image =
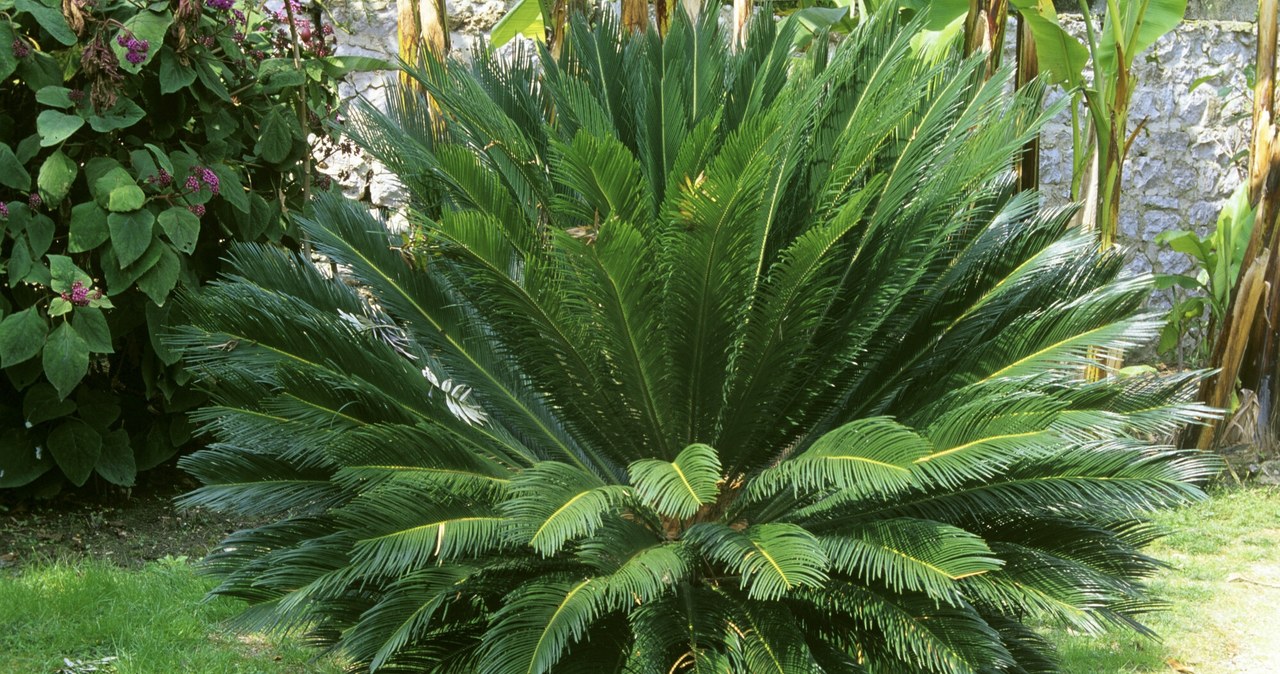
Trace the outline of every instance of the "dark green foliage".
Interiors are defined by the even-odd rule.
[[[0,237],[0,434],[0,488],[24,487],[29,492],[48,493],[67,480],[82,486],[94,473],[113,484],[132,486],[136,472],[156,465],[190,440],[189,424],[180,414],[203,402],[175,354],[158,343],[175,287],[194,287],[214,277],[230,241],[291,241],[283,210],[303,207],[307,144],[297,111],[309,114],[308,130],[323,134],[336,106],[335,78],[352,69],[377,66],[372,59],[333,58],[318,25],[303,47],[306,59],[301,73],[276,38],[277,18],[232,9],[230,0],[172,0],[143,5],[122,1],[0,0]]]
[[[1151,279],[1118,277],[1121,259],[1067,226],[1069,213],[1039,210],[1036,195],[1014,193],[1010,162],[1043,119],[1032,95],[1008,95],[1008,72],[984,83],[979,62],[915,62],[903,30],[882,18],[852,33],[822,69],[792,59],[790,36],[763,22],[741,53],[727,53],[713,14],[703,25],[677,20],[667,38],[623,35],[610,17],[596,31],[577,24],[559,62],[516,49],[513,59],[427,65],[417,76],[445,113],[444,139],[436,139],[421,98],[359,120],[356,135],[414,194],[416,229],[400,241],[360,205],[322,197],[306,231],[362,288],[328,280],[308,262],[263,245],[234,248],[234,275],[182,300],[190,324],[175,337],[218,401],[197,417],[217,441],[182,463],[206,484],[185,502],[276,518],[230,537],[208,560],[223,593],[252,601],[245,623],[304,629],[318,643],[342,648],[363,669],[496,674],[542,672],[1054,672],[1053,651],[1028,625],[1064,623],[1084,631],[1131,624],[1152,605],[1140,582],[1158,564],[1138,551],[1155,535],[1142,513],[1201,496],[1194,484],[1216,470],[1212,459],[1152,443],[1209,412],[1189,399],[1199,374],[1083,380],[1094,348],[1125,348],[1155,337],[1160,323],[1137,312]]]

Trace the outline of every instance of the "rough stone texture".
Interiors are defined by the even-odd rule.
[[[1130,132],[1141,124],[1124,169],[1120,225],[1122,242],[1132,251],[1134,271],[1183,272],[1191,268],[1189,259],[1155,243],[1157,233],[1175,229],[1193,229],[1203,234],[1215,225],[1221,205],[1244,178],[1243,157],[1232,158],[1247,149],[1251,95],[1245,82],[1244,67],[1252,61],[1256,37],[1251,24],[1232,22],[1190,21],[1156,43],[1135,65],[1136,88],[1130,109]],[[1043,193],[1049,203],[1067,203],[1070,193],[1072,138],[1070,116],[1065,113],[1047,128],[1042,137],[1041,176]],[[1167,297],[1155,303],[1167,306]]]

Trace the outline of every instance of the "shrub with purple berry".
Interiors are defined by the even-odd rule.
[[[157,465],[189,440],[190,428],[182,413],[202,399],[186,385],[191,376],[157,336],[165,328],[175,289],[213,279],[230,245],[238,240],[296,247],[296,233],[284,213],[304,210],[306,186],[316,181],[307,143],[308,134],[328,135],[337,116],[336,80],[352,70],[389,67],[375,60],[332,57],[333,35],[311,4],[295,4],[293,21],[232,0],[178,0],[152,5],[121,0],[73,1],[51,10],[43,2],[10,2],[0,17],[0,41],[13,57],[0,58],[0,88],[5,120],[0,126],[0,366],[7,376],[0,379],[0,487],[50,491],[66,480],[77,486],[92,480],[129,485],[136,472]],[[281,31],[297,33],[304,60],[302,73],[276,47]]]

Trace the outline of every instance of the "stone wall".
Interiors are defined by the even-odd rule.
[[[1134,270],[1165,272],[1186,271],[1190,261],[1154,242],[1159,232],[1176,229],[1194,229],[1203,233],[1215,225],[1221,205],[1244,178],[1243,153],[1248,147],[1251,101],[1243,69],[1252,62],[1256,41],[1253,25],[1241,22],[1189,21],[1154,45],[1135,65],[1136,88],[1130,110],[1130,131],[1141,126],[1134,141],[1124,171],[1120,226],[1122,241],[1132,250]],[[1041,174],[1042,190],[1051,204],[1069,201],[1072,148],[1070,116],[1065,114],[1046,129],[1042,137]]]
[[[1243,70],[1252,60],[1255,36],[1251,23],[1191,20],[1157,43],[1136,65],[1137,87],[1131,109],[1130,129],[1142,123],[1126,165],[1121,210],[1122,240],[1132,249],[1134,270],[1186,271],[1190,264],[1184,257],[1155,244],[1155,235],[1164,230],[1193,228],[1202,232],[1214,226],[1220,206],[1243,178],[1242,161],[1233,158],[1247,147],[1250,103]],[[395,0],[344,0],[332,6],[338,21],[348,29],[339,31],[339,53],[379,56],[393,60],[396,52]],[[1071,135],[1069,116],[1065,115],[1049,126],[1043,136],[1041,167],[1043,192],[1050,203],[1065,203],[1069,198]],[[339,178],[352,196],[361,196],[380,206],[396,209],[402,196],[395,183],[358,157],[337,157],[328,162],[326,171]],[[475,37],[490,28],[504,13],[503,0],[448,0],[455,51],[465,52]],[[347,87],[350,95],[362,95],[376,103],[383,98],[382,75],[361,75]],[[1208,2],[1193,3],[1201,16],[1211,8]],[[1156,304],[1168,305],[1165,297]]]

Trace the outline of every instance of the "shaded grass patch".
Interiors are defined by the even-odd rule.
[[[126,674],[189,672],[230,673],[265,672],[330,674],[344,671],[338,661],[304,645],[299,639],[272,635],[237,635],[222,625],[244,607],[240,602],[223,598],[201,601],[215,581],[198,575],[185,558],[167,557],[136,569],[126,569],[98,560],[31,564],[18,573],[0,576],[0,672],[54,672],[69,666],[66,661],[97,664],[98,671]]]

